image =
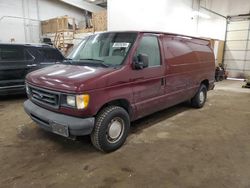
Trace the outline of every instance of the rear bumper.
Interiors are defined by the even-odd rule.
[[[24,101],[24,108],[26,112],[31,118],[34,121],[38,124],[38,126],[48,131],[53,132],[51,124],[56,122],[56,123],[61,125],[65,125],[68,127],[69,135],[74,136],[88,135],[92,132],[94,125],[95,119],[94,117],[86,118],[80,118],[66,115],[53,112],[40,107],[29,100]]]

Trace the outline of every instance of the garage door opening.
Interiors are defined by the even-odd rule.
[[[224,57],[224,66],[228,72],[229,76],[229,77],[238,78],[245,78],[250,75],[250,19],[250,15],[248,16],[243,16],[231,17],[228,22],[226,34],[226,43]]]

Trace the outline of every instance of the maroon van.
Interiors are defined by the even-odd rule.
[[[75,48],[63,63],[39,70],[28,74],[26,78],[26,89],[29,99],[23,104],[28,115],[41,127],[51,132],[70,138],[83,135],[91,135],[92,144],[98,149],[107,152],[114,151],[124,144],[129,131],[130,122],[184,101],[190,100],[193,107],[200,108],[204,105],[207,95],[207,91],[213,89],[214,85],[215,65],[213,52],[207,40],[174,34],[155,32],[107,32],[87,37]]]

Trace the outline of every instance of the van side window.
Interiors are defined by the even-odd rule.
[[[26,50],[24,51],[25,59],[25,60],[30,61],[34,59],[34,58],[28,50]]]
[[[5,47],[1,47],[1,60],[8,61],[23,61],[25,59],[24,54],[24,52],[22,48],[15,47],[11,46],[7,46]]]
[[[50,63],[50,61],[63,60],[63,57],[57,50],[48,48],[40,48],[38,51],[44,58],[45,61],[49,61]]]
[[[144,36],[141,40],[139,46],[137,50],[136,55],[141,54],[147,54],[149,59],[149,67],[158,66],[161,64],[160,56],[159,45],[158,40],[156,36]]]

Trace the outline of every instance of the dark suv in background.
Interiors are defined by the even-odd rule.
[[[52,46],[44,44],[0,44],[0,95],[16,94],[25,93],[25,78],[26,74],[32,71],[63,61],[64,57],[61,52]]]

